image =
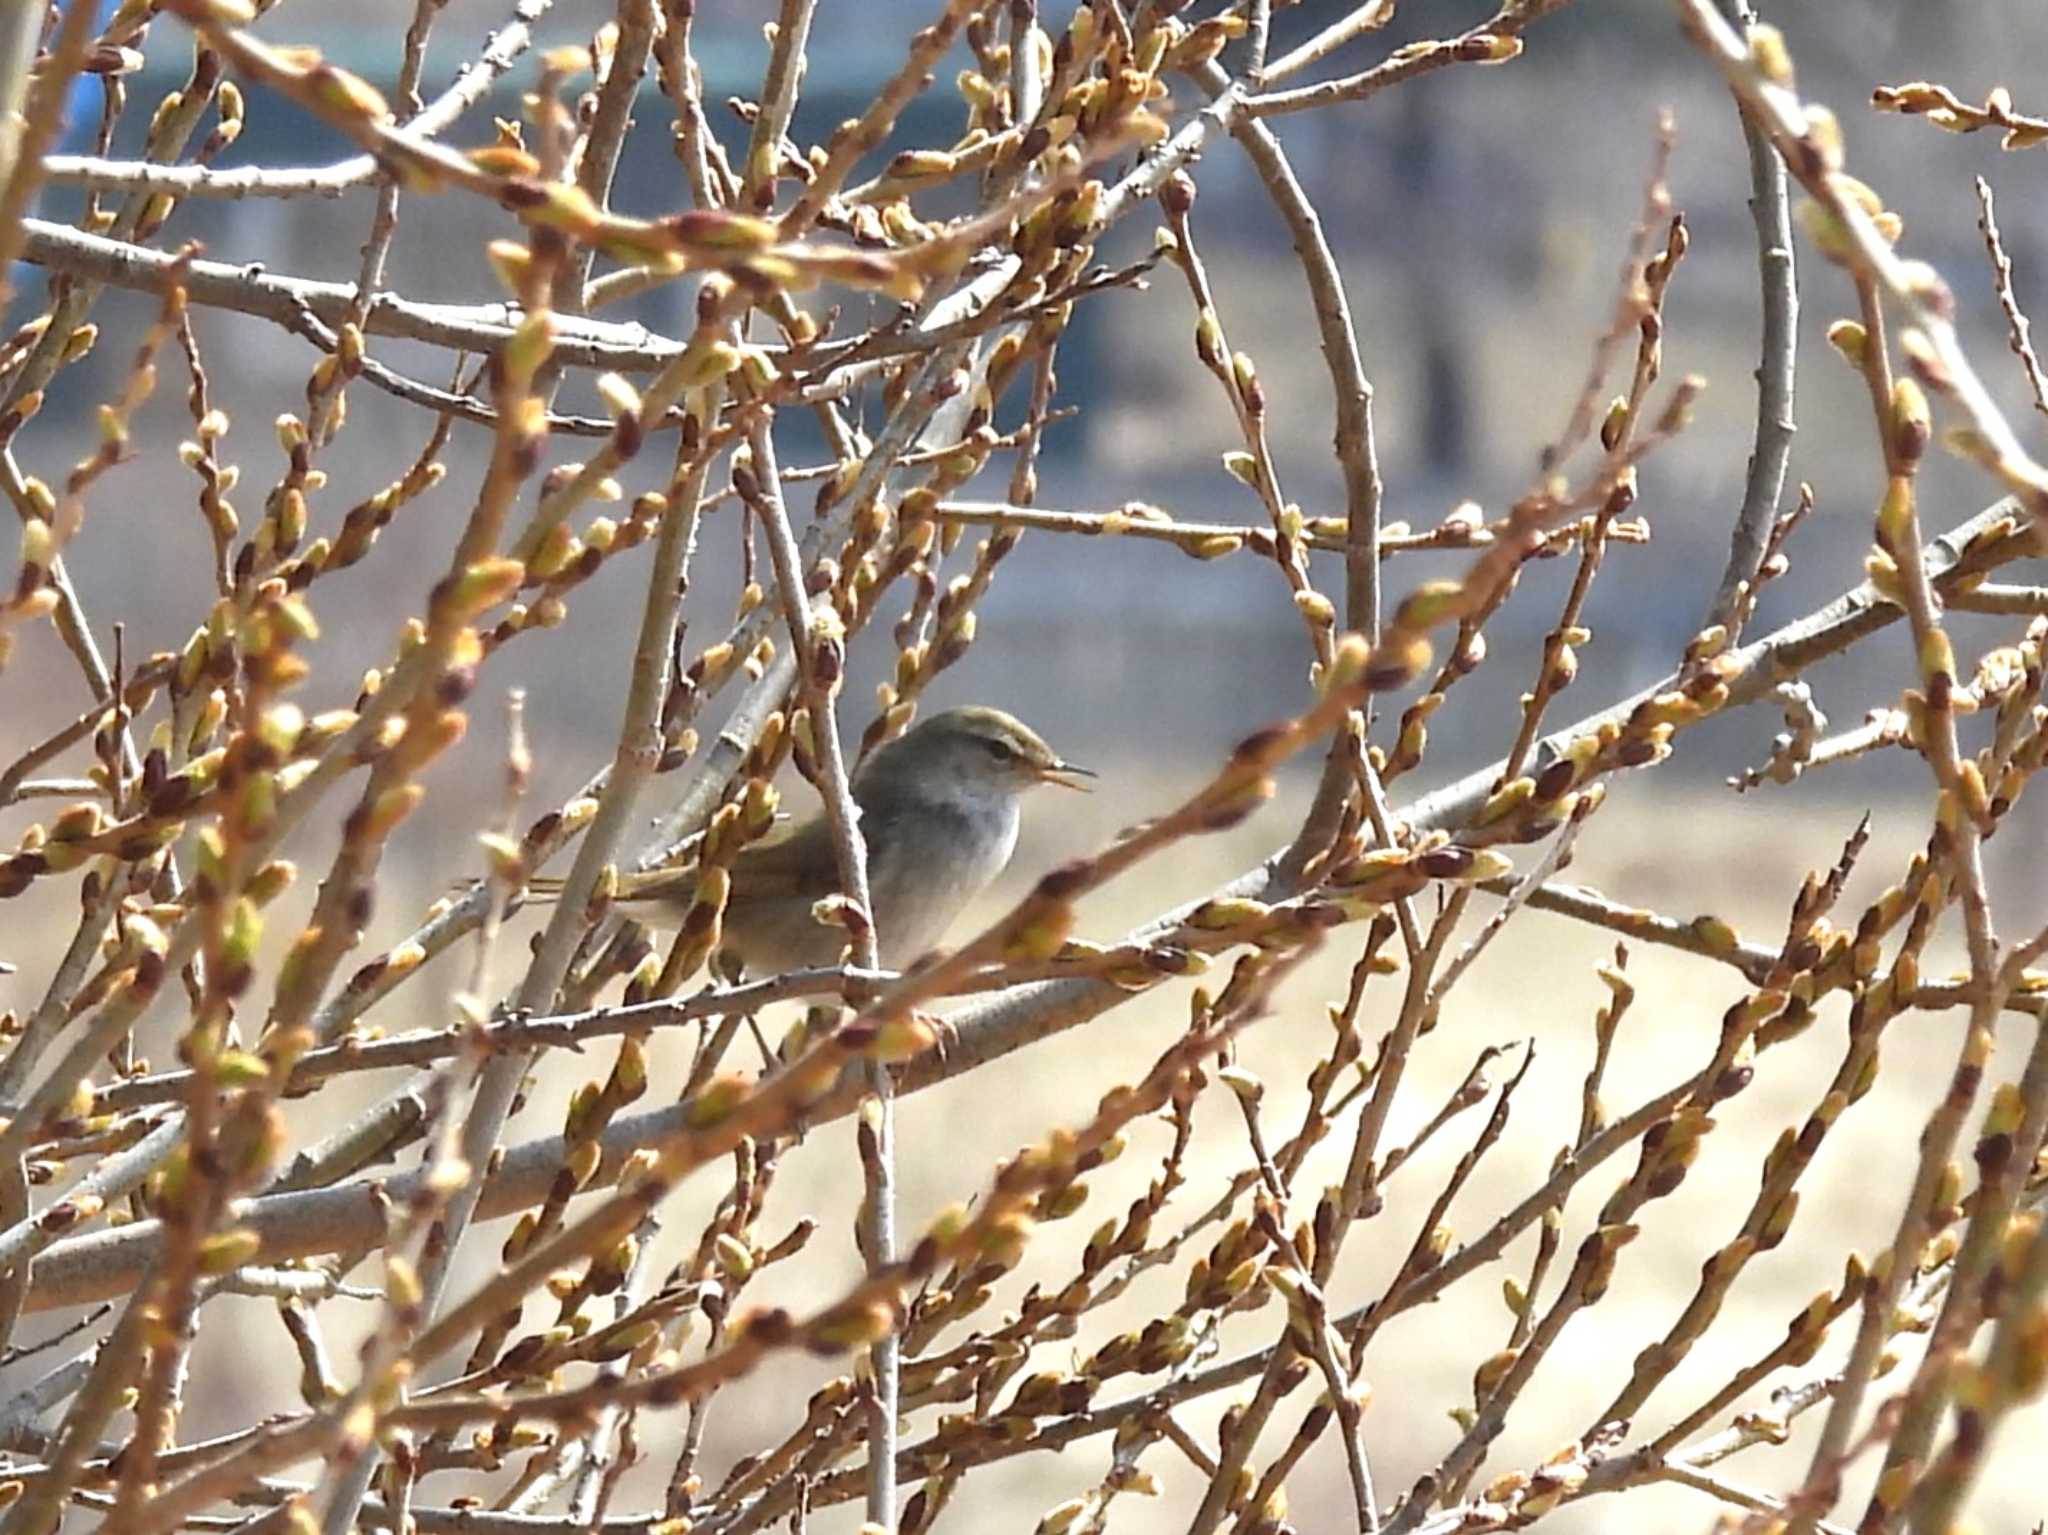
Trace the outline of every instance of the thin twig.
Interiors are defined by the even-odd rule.
[[[2012,262],[2005,250],[1995,215],[1995,201],[1989,182],[1980,175],[1973,181],[1980,208],[1979,226],[1984,238],[1993,270],[1994,287],[2008,324],[2010,348],[2022,365],[2037,411],[2048,415],[2048,379],[2032,346],[2030,321],[2017,300],[2012,281]]]
[[[1733,529],[1729,559],[1702,626],[1728,625],[1731,640],[1739,634],[1740,620],[1753,596],[1788,468],[1795,427],[1794,412],[1798,295],[1786,169],[1766,131],[1744,111],[1741,116],[1751,175],[1750,209],[1758,243],[1762,335],[1757,380],[1757,420],[1742,500]],[[1746,28],[1755,20],[1748,0],[1716,0],[1733,25]]]

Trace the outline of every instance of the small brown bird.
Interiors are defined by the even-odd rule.
[[[867,873],[880,959],[885,966],[904,967],[936,943],[963,907],[999,876],[1015,851],[1023,793],[1042,782],[1079,790],[1092,771],[1064,761],[1030,728],[1000,709],[972,705],[937,713],[874,752],[854,773],[850,784],[867,850]],[[837,962],[846,942],[843,930],[817,922],[813,905],[841,888],[829,824],[822,811],[743,850],[734,862],[721,946],[739,956],[747,973],[757,976]],[[679,918],[695,894],[696,870],[688,866],[621,877],[617,899],[666,905]]]

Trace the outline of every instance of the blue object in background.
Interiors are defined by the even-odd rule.
[[[74,84],[66,99],[64,122],[55,142],[58,149],[64,152],[85,153],[90,152],[103,99],[103,85],[98,78],[82,75]],[[120,0],[97,0],[96,32],[103,31],[117,9]],[[75,4],[87,4],[89,0],[71,0]]]

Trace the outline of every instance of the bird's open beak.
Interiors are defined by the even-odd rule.
[[[1093,770],[1063,761],[1056,761],[1050,766],[1040,770],[1040,781],[1079,792],[1092,792],[1089,785],[1078,780],[1084,778],[1092,779],[1098,776]]]

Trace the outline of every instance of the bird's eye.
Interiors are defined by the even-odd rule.
[[[1017,755],[1015,749],[1007,742],[997,739],[990,739],[984,743],[989,755],[995,762],[1006,765],[1014,761]]]

